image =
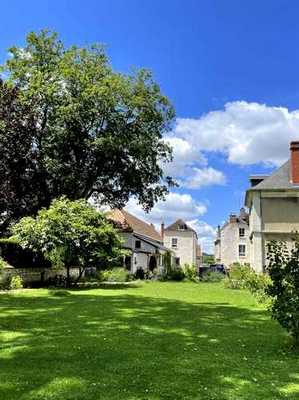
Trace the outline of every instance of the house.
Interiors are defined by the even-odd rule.
[[[250,265],[258,272],[262,272],[266,264],[266,253],[267,243],[272,240],[284,240],[290,248],[292,244],[295,231],[299,231],[299,141],[290,143],[290,159],[277,170],[269,176],[250,176],[251,187],[246,192],[245,203],[249,210],[249,216],[250,260]]]
[[[125,257],[124,263],[127,269],[133,273],[135,273],[140,267],[145,271],[152,271],[156,270],[160,273],[163,269],[163,256],[168,250],[163,244],[162,236],[155,230],[154,226],[143,221],[123,209],[115,209],[107,213],[107,218],[116,226],[119,231],[124,242],[123,247],[129,251],[129,255]]]
[[[174,252],[175,265],[182,266],[186,263],[195,265],[199,267],[201,263],[201,249],[198,243],[198,239],[197,234],[194,229],[187,225],[186,222],[179,218],[177,221],[165,228],[163,223],[161,226],[161,232],[163,239],[164,245],[169,248]]]
[[[233,214],[230,215],[228,220],[222,227],[218,226],[217,235],[214,245],[214,251],[215,261],[228,267],[232,264],[237,262],[241,264],[249,263],[250,258],[249,253],[249,217],[244,208],[241,208],[239,215]]]

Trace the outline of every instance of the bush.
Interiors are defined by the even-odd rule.
[[[127,282],[132,280],[132,276],[129,271],[128,271],[122,267],[118,267],[108,270],[100,271],[99,276],[100,281],[107,282]]]
[[[175,267],[170,270],[167,276],[168,280],[181,281],[185,279],[185,274],[182,268],[178,267]]]
[[[226,276],[222,273],[215,271],[206,271],[202,276],[201,280],[204,282],[218,282],[222,281],[225,277]]]
[[[10,278],[9,289],[12,290],[19,289],[23,288],[23,282],[22,278],[18,275],[15,275]]]
[[[248,289],[251,293],[255,295],[260,302],[265,302],[267,299],[267,288],[271,283],[271,279],[268,274],[264,273],[258,274],[252,269],[247,265],[241,265],[236,263],[231,266],[228,278],[226,280],[226,287],[233,289]]]
[[[198,281],[198,273],[196,265],[192,264],[185,263],[183,267],[183,271],[185,275],[185,279],[189,280],[190,281]]]
[[[134,275],[135,279],[144,280],[146,278],[145,271],[144,272],[143,268],[139,267],[139,269],[138,267]]]
[[[282,327],[284,327],[294,339],[296,345],[299,346],[299,242],[297,239],[293,248],[289,253],[284,242],[272,242],[268,244],[268,257],[269,264],[267,268],[272,281],[272,284],[267,287],[267,294],[271,297],[272,301],[270,307],[272,317],[280,323]]]

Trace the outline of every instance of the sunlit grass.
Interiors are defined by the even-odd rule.
[[[232,400],[299,399],[299,356],[287,349],[287,335],[269,316],[262,306],[258,305],[253,297],[247,292],[224,289],[221,284],[165,283],[147,283],[140,288],[131,288],[120,290],[97,289],[71,292],[65,297],[46,290],[27,290],[12,295],[0,294],[0,399],[7,400],[49,399],[54,400],[114,400],[203,399]]]

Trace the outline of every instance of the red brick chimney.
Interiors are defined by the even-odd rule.
[[[290,173],[290,177],[291,183],[296,184],[294,185],[299,185],[299,141],[292,141],[290,144],[290,150],[291,154],[290,161],[290,169],[291,167]]]

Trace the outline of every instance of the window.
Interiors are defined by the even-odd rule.
[[[245,237],[245,228],[239,228],[239,237]]]
[[[178,241],[178,239],[176,238],[172,238],[172,248],[177,248],[178,246],[177,247]]]
[[[180,259],[181,258],[177,257],[176,256],[175,261],[176,266],[179,266],[180,264]]]
[[[186,230],[186,225],[179,225],[178,228],[178,230]]]
[[[246,253],[246,246],[242,244],[240,245],[239,246],[239,256],[244,257]]]
[[[136,240],[135,243],[135,247],[136,249],[140,249],[141,247],[141,241],[140,240]]]

